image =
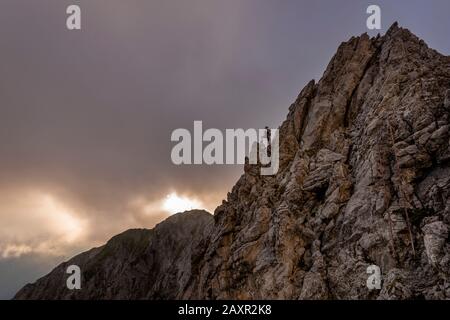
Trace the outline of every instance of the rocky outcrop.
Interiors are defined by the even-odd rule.
[[[209,237],[208,246],[189,290],[183,294],[182,298],[281,299],[299,299],[450,298],[448,226],[450,222],[449,109],[445,102],[450,88],[450,59],[437,53],[408,31],[394,24],[385,36],[370,39],[367,35],[355,38],[341,45],[319,83],[309,82],[290,109],[287,119],[280,128],[281,153],[280,172],[274,177],[253,176],[249,170],[238,182],[224,203],[215,212],[215,227]],[[381,267],[384,283],[382,291],[369,291],[366,286],[366,268],[373,263]]]
[[[280,126],[280,171],[274,176],[262,176],[248,166],[221,206],[216,209],[212,222],[205,221],[192,227],[195,232],[190,239],[183,228],[188,219],[179,220],[183,227],[172,224],[173,231],[150,242],[151,237],[168,222],[164,222],[152,231],[134,231],[133,241],[117,241],[119,246],[128,242],[128,250],[105,253],[106,264],[95,263],[110,244],[74,258],[88,269],[86,285],[90,287],[75,294],[66,292],[59,277],[66,264],[57,268],[48,276],[21,290],[15,298],[142,298],[209,299],[450,299],[450,146],[449,142],[450,108],[450,58],[436,52],[407,30],[394,24],[384,36],[370,38],[366,35],[355,37],[341,45],[318,83],[311,81],[302,91],[290,108],[286,121]],[[380,267],[382,274],[382,289],[370,290],[366,287],[367,267],[374,264]],[[177,237],[185,237],[182,245],[175,245]],[[111,282],[103,282],[107,275],[115,279]],[[136,252],[132,259],[128,258],[129,251]]]

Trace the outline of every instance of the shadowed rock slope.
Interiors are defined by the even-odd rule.
[[[274,176],[260,176],[257,166],[246,166],[243,174],[214,215],[186,213],[170,218],[152,230],[129,231],[110,240],[105,247],[89,251],[60,266],[47,276],[24,288],[15,297],[19,299],[36,298],[61,299],[65,298],[258,299],[450,299],[450,156],[449,133],[450,107],[450,58],[436,52],[407,30],[394,24],[383,37],[370,38],[365,34],[340,45],[320,81],[309,83],[290,107],[288,116],[280,128],[280,171]],[[64,267],[78,263],[83,271],[83,289],[72,293],[66,289]],[[367,266],[377,264],[382,271],[382,289],[369,291],[366,286]]]
[[[182,294],[191,274],[191,262],[193,250],[204,236],[213,221],[212,215],[205,211],[193,210],[171,216],[151,230],[143,229],[135,229],[129,230],[112,238],[104,246],[85,252],[58,266],[48,275],[40,279],[36,283],[27,285],[18,292],[15,299],[169,299]],[[65,282],[69,276],[66,272],[69,265],[78,265],[82,272],[82,290],[68,290]]]

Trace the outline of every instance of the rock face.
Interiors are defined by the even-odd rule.
[[[366,34],[341,44],[319,83],[311,81],[302,91],[290,108],[287,118],[280,128],[280,169],[276,176],[260,176],[257,171],[247,168],[222,205],[217,208],[213,217],[203,213],[187,213],[172,217],[150,231],[129,231],[110,240],[106,246],[87,252],[60,266],[47,276],[24,288],[16,295],[18,299],[40,298],[62,299],[66,298],[243,299],[450,299],[450,146],[449,142],[450,112],[450,58],[439,54],[408,31],[394,24],[383,37],[369,38]],[[79,264],[83,272],[85,287],[78,291],[68,291],[65,286],[64,268],[70,264]],[[368,265],[380,266],[382,274],[382,289],[370,291],[366,286]]]

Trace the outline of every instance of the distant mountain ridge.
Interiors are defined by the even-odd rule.
[[[213,221],[212,214],[198,209],[174,215],[170,217],[150,230],[146,229],[131,229],[111,238],[104,246],[87,251],[63,263],[53,270],[49,275],[38,280],[35,284],[27,285],[16,295],[16,299],[66,299],[160,299],[169,298],[183,289],[183,284],[188,281],[191,253],[203,236],[208,227]],[[82,290],[67,290],[66,281],[68,277],[66,270],[69,265],[78,265],[82,272]]]
[[[280,127],[280,169],[276,176],[260,176],[256,166],[246,166],[244,173],[213,216],[203,211],[192,211],[174,215],[151,230],[130,230],[111,239],[105,246],[88,251],[55,268],[50,274],[23,288],[16,294],[15,299],[450,299],[450,58],[433,50],[409,31],[400,27],[395,23],[384,36],[372,38],[365,34],[341,44],[319,82],[310,81],[290,107],[287,118]],[[71,264],[79,265],[83,273],[82,290],[68,290],[65,285],[66,277],[65,268]],[[366,287],[367,269],[371,264],[379,266],[382,273],[382,286],[380,290],[370,290]]]

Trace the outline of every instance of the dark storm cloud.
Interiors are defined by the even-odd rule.
[[[365,31],[367,1],[292,1],[128,0],[59,1],[55,0],[1,0],[0,9],[0,184],[0,229],[0,248],[14,255],[50,250],[45,235],[53,242],[65,241],[59,230],[46,226],[54,217],[43,212],[52,206],[68,209],[67,217],[79,219],[87,231],[83,239],[83,248],[102,242],[115,233],[132,226],[150,227],[166,216],[155,204],[172,191],[198,198],[210,209],[220,203],[240,173],[240,167],[175,167],[170,160],[170,132],[181,127],[191,129],[194,120],[203,120],[204,127],[226,128],[277,127],[285,117],[288,107],[303,86],[312,78],[318,79],[341,41]],[[444,1],[377,1],[382,9],[383,33],[395,19],[423,38],[434,48],[448,55],[449,3]],[[66,7],[74,3],[80,4],[82,11],[82,30],[70,32],[65,29]],[[55,204],[41,204],[42,225],[27,223],[35,205],[48,194],[55,198]],[[3,264],[0,268],[9,268],[12,264]],[[71,230],[78,230],[76,220]],[[29,272],[30,280],[37,275]]]

